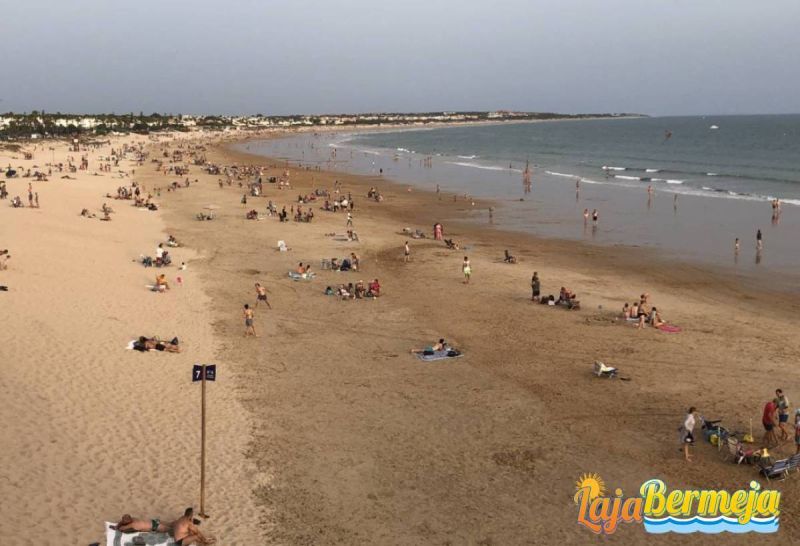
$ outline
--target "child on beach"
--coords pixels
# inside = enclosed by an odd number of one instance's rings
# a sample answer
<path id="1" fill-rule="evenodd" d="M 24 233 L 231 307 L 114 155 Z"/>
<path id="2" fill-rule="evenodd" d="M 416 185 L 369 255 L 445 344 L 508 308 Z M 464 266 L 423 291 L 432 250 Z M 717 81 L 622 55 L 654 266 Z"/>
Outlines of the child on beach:
<path id="1" fill-rule="evenodd" d="M 410 248 L 408 242 L 409 241 L 406 241 L 404 247 L 404 263 L 408 263 L 410 259 Z"/>
<path id="2" fill-rule="evenodd" d="M 467 256 L 465 256 L 462 265 L 462 271 L 464 275 L 464 279 L 463 284 L 469 284 L 471 275 L 471 267 L 470 262 Z"/>

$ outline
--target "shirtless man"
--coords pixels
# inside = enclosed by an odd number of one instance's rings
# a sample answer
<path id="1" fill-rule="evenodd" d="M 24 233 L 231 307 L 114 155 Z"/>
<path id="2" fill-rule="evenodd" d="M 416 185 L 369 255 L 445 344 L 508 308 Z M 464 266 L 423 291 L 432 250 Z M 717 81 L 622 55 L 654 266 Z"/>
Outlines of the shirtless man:
<path id="1" fill-rule="evenodd" d="M 171 529 L 169 525 L 164 524 L 158 519 L 145 520 L 137 519 L 133 519 L 128 513 L 122 516 L 119 522 L 111 527 L 113 529 L 123 533 L 148 532 L 168 533 Z"/>
<path id="2" fill-rule="evenodd" d="M 257 295 L 257 299 L 256 303 L 254 307 L 258 306 L 259 302 L 264 302 L 269 309 L 271 309 L 271 305 L 269 303 L 267 299 L 266 288 L 259 283 L 255 283 L 255 288 Z"/>
<path id="3" fill-rule="evenodd" d="M 246 328 L 244 336 L 246 337 L 249 335 L 256 337 L 258 337 L 255 330 L 254 325 L 254 314 L 253 309 L 250 308 L 249 304 L 245 304 L 244 307 L 243 314 L 245 321 L 245 326 Z"/>
<path id="4" fill-rule="evenodd" d="M 193 514 L 193 510 L 191 507 L 186 509 L 183 516 L 172 523 L 172 532 L 176 546 L 188 546 L 194 544 L 208 545 L 213 544 L 215 540 L 206 537 L 202 534 L 194 523 Z"/>

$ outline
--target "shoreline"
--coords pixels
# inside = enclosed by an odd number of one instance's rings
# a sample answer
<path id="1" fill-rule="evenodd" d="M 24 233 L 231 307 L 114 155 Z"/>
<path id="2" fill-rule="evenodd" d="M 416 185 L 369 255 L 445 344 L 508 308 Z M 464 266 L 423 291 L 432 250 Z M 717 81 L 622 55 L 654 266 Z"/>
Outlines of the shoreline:
<path id="1" fill-rule="evenodd" d="M 337 174 L 348 173 L 390 181 L 422 191 L 441 184 L 442 190 L 461 199 L 468 192 L 483 202 L 491 201 L 495 211 L 493 225 L 509 231 L 532 234 L 540 238 L 569 240 L 608 247 L 624 246 L 647 249 L 663 263 L 684 262 L 747 281 L 752 289 L 758 289 L 759 285 L 779 286 L 782 291 L 797 293 L 795 246 L 791 234 L 797 222 L 796 210 L 788 205 L 781 222 L 766 223 L 762 215 L 768 202 L 721 198 L 716 194 L 703 195 L 675 193 L 672 188 L 655 188 L 651 200 L 645 192 L 646 186 L 630 187 L 589 181 L 581 185 L 580 201 L 569 180 L 537 172 L 536 191 L 522 196 L 512 174 L 464 168 L 446 158 L 435 163 L 432 168 L 412 167 L 411 158 L 406 171 L 405 157 L 392 159 L 392 150 L 376 148 L 384 153 L 362 157 L 357 147 L 336 146 L 343 158 L 334 162 L 324 159 L 327 141 L 286 133 L 266 140 L 261 148 L 250 140 L 243 144 L 230 144 L 240 151 L 314 169 L 326 169 Z M 746 232 L 755 233 L 757 226 L 764 228 L 768 245 L 763 255 L 752 255 Z M 581 232 L 580 215 L 583 207 L 601 209 L 600 230 L 589 229 L 585 223 Z M 487 220 L 486 207 L 476 204 L 468 215 L 477 225 Z M 734 236 L 743 237 L 742 253 L 733 253 Z M 276 138 L 282 138 L 287 143 L 282 145 Z M 378 166 L 384 176 L 378 176 Z"/>

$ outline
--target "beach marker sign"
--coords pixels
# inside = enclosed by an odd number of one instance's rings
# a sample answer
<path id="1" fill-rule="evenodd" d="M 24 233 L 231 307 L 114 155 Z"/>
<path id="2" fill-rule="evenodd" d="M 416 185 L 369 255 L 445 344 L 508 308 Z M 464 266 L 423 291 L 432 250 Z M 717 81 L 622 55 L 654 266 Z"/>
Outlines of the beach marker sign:
<path id="1" fill-rule="evenodd" d="M 197 364 L 193 366 L 192 382 L 196 382 L 201 381 L 204 379 L 208 381 L 215 381 L 216 369 L 216 365 L 201 365 Z M 205 377 L 202 376 L 205 371 Z"/>
<path id="2" fill-rule="evenodd" d="M 200 463 L 201 467 L 200 472 L 200 511 L 199 515 L 204 518 L 210 517 L 206 514 L 204 505 L 205 497 L 205 477 L 206 455 L 206 381 L 215 381 L 216 377 L 216 365 L 210 364 L 194 364 L 192 371 L 192 382 L 201 382 L 201 459 Z"/>

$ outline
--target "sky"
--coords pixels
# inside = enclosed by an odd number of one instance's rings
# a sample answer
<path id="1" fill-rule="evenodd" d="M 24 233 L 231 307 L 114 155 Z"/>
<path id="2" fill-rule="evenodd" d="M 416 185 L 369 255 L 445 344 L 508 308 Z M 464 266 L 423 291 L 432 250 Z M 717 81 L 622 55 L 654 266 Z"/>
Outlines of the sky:
<path id="1" fill-rule="evenodd" d="M 0 111 L 31 111 L 95 113 L 273 114 L 440 111 L 501 109 L 571 113 L 632 112 L 657 115 L 800 113 L 800 71 L 797 59 L 800 48 L 800 0 L 419 0 L 189 0 L 0 0 L 3 45 L 0 51 Z"/>

